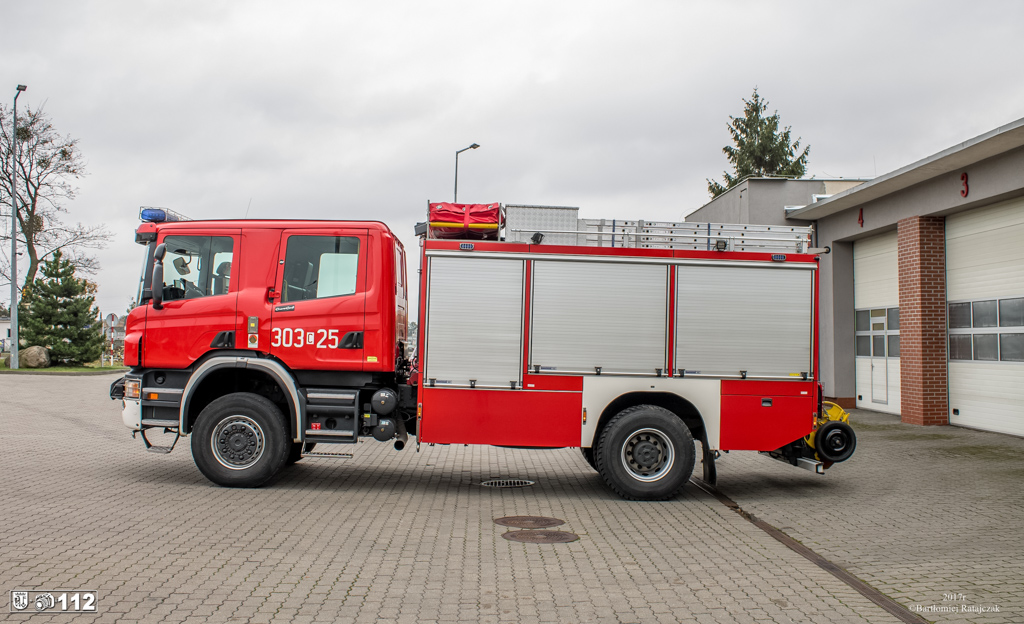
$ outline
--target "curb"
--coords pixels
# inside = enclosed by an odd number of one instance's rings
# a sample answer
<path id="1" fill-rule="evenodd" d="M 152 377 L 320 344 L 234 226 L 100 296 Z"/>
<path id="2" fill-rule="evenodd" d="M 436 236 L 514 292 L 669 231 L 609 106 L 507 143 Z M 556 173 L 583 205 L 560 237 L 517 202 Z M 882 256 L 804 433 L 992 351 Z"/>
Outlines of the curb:
<path id="1" fill-rule="evenodd" d="M 26 370 L 12 370 L 6 369 L 0 370 L 0 375 L 11 375 L 15 376 L 20 375 L 53 376 L 94 376 L 105 375 L 122 374 L 130 370 L 126 368 L 122 370 L 92 371 L 72 371 L 46 372 L 43 370 L 36 370 L 32 369 Z"/>

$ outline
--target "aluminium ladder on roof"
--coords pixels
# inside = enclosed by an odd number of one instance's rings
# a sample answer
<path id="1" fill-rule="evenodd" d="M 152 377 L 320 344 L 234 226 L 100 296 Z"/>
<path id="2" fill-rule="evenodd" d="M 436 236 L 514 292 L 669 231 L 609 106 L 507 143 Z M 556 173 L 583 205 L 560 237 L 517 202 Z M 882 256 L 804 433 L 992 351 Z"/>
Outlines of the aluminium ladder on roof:
<path id="1" fill-rule="evenodd" d="M 702 250 L 805 253 L 811 248 L 813 239 L 813 226 L 699 223 L 693 222 L 657 222 L 636 220 L 580 219 L 580 230 L 587 246 L 602 246 Z"/>

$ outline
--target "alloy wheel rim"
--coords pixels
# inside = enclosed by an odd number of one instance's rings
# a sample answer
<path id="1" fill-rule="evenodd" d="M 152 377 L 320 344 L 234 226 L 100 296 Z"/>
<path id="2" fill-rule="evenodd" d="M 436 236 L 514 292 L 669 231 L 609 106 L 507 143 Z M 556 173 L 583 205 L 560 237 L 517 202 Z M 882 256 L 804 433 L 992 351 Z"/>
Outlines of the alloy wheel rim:
<path id="1" fill-rule="evenodd" d="M 234 415 L 221 421 L 214 430 L 211 437 L 211 445 L 214 456 L 219 463 L 226 468 L 233 470 L 243 470 L 256 464 L 262 456 L 265 449 L 265 436 L 261 427 L 251 418 L 241 415 Z"/>
<path id="2" fill-rule="evenodd" d="M 658 429 L 646 428 L 634 432 L 623 444 L 620 455 L 623 466 L 632 478 L 644 482 L 653 482 L 664 478 L 672 469 L 675 459 L 674 447 L 666 434 Z"/>

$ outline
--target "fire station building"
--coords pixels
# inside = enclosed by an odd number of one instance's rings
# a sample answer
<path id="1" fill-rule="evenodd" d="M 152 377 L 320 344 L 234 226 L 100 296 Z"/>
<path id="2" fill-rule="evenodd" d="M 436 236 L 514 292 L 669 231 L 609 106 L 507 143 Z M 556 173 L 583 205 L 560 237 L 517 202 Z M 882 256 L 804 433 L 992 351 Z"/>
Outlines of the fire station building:
<path id="1" fill-rule="evenodd" d="M 826 393 L 842 405 L 899 414 L 904 422 L 923 425 L 951 424 L 1024 436 L 1024 121 L 1018 120 L 869 181 L 827 180 L 748 179 L 687 217 L 686 221 L 814 225 L 818 247 L 830 246 L 832 252 L 820 258 L 820 377 Z"/>

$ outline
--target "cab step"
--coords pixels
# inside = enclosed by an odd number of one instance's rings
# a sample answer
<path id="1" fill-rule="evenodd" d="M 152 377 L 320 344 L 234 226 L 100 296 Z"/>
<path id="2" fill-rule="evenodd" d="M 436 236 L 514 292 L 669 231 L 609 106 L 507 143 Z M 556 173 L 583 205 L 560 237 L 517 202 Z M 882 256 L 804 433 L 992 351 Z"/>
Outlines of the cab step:
<path id="1" fill-rule="evenodd" d="M 146 429 L 142 429 L 140 432 L 145 445 L 148 452 L 163 454 L 169 454 L 173 449 L 180 437 L 180 433 L 176 430 L 165 428 L 163 433 L 175 433 L 175 437 L 170 446 L 160 446 L 151 444 L 146 435 Z"/>
<path id="2" fill-rule="evenodd" d="M 320 457 L 344 459 L 349 459 L 353 458 L 353 453 L 340 453 L 316 451 L 311 451 L 302 453 L 302 457 Z"/>

